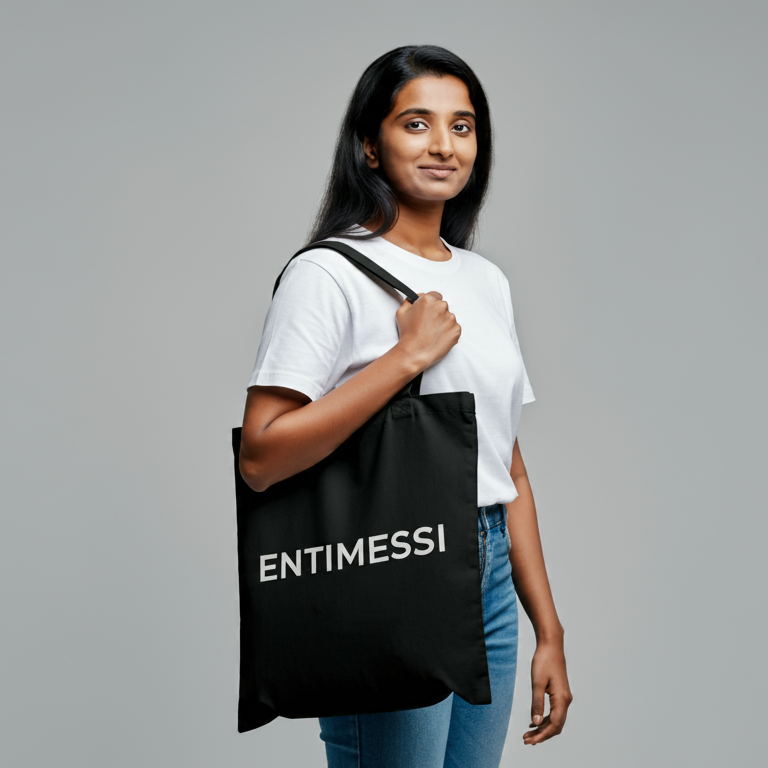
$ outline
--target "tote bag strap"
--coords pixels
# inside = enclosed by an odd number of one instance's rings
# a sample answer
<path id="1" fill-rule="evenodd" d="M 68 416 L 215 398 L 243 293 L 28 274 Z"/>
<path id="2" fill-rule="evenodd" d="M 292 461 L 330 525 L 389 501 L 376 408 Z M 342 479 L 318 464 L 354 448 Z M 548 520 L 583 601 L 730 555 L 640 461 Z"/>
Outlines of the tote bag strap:
<path id="1" fill-rule="evenodd" d="M 276 281 L 273 291 L 273 297 L 279 285 L 282 276 L 291 260 L 302 253 L 315 248 L 328 248 L 336 251 L 382 280 L 387 284 L 404 294 L 412 302 L 418 300 L 418 294 L 366 256 L 345 243 L 328 241 L 318 241 L 303 248 L 293 255 L 281 272 Z"/>
<path id="2" fill-rule="evenodd" d="M 418 294 L 376 263 L 349 245 L 336 241 L 325 240 L 312 243 L 296 252 L 285 266 L 278 276 L 273 289 L 273 299 L 283 274 L 292 259 L 304 252 L 317 248 L 328 248 L 336 251 L 371 274 L 377 277 L 390 286 L 402 293 L 412 302 L 418 300 Z M 423 372 L 421 372 L 406 385 L 395 397 L 404 397 L 419 396 L 420 388 Z"/>

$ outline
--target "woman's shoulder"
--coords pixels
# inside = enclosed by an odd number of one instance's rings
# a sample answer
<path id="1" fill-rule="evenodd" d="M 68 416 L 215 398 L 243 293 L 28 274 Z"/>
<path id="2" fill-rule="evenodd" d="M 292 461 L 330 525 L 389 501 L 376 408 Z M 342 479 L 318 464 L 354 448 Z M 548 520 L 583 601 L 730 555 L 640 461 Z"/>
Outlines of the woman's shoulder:
<path id="1" fill-rule="evenodd" d="M 359 241 L 337 237 L 326 239 L 327 245 L 319 245 L 294 257 L 291 262 L 298 262 L 297 267 L 291 267 L 290 262 L 286 271 L 290 268 L 314 271 L 322 270 L 327 278 L 332 279 L 343 292 L 360 290 L 361 285 L 368 287 L 370 280 L 368 273 L 362 270 L 342 252 L 333 247 L 333 243 L 345 244 L 387 269 L 392 269 L 392 264 L 377 251 L 374 243 L 365 240 Z"/>
<path id="2" fill-rule="evenodd" d="M 474 250 L 464 249 L 451 245 L 452 248 L 460 253 L 462 261 L 462 266 L 469 270 L 481 274 L 492 283 L 497 283 L 504 289 L 507 278 L 502 268 L 493 260 Z"/>
<path id="3" fill-rule="evenodd" d="M 303 252 L 291 258 L 285 268 L 284 277 L 288 276 L 294 270 L 303 271 L 308 270 L 314 273 L 318 270 L 322 270 L 336 282 L 348 263 L 347 259 L 337 251 L 331 248 L 323 246 Z"/>

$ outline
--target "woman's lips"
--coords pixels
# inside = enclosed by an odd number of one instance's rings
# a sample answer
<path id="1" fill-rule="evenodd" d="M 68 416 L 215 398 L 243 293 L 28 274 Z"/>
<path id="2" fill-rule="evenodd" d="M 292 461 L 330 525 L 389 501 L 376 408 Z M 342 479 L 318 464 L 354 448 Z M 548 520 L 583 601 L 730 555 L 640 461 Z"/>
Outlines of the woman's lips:
<path id="1" fill-rule="evenodd" d="M 455 171 L 455 169 L 445 169 L 425 168 L 421 167 L 420 170 L 434 178 L 445 178 Z"/>

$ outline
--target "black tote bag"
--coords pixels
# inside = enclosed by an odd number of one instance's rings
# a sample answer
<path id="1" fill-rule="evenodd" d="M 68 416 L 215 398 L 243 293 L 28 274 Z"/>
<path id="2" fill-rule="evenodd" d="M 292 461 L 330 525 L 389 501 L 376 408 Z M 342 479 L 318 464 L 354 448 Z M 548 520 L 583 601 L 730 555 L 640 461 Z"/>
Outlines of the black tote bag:
<path id="1" fill-rule="evenodd" d="M 238 733 L 258 728 L 278 717 L 300 718 L 393 711 L 434 705 L 454 692 L 473 705 L 492 703 L 484 635 L 477 529 L 477 432 L 474 393 L 464 391 L 420 395 L 421 372 L 331 454 L 311 467 L 256 493 L 246 484 L 239 471 L 240 426 L 232 430 L 235 472 L 240 613 L 240 657 Z M 314 247 L 331 248 L 415 301 L 418 295 L 367 257 L 343 243 L 321 240 L 297 252 L 292 258 Z"/>

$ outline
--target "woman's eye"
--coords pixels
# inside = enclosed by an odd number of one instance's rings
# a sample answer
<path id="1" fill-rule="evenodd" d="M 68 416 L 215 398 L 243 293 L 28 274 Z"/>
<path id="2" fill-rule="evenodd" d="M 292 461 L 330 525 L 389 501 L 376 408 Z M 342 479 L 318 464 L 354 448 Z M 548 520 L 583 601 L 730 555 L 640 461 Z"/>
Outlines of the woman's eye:
<path id="1" fill-rule="evenodd" d="M 470 126 L 466 124 L 456 124 L 455 128 L 463 129 L 457 132 L 461 133 L 469 133 L 471 130 Z M 412 121 L 406 124 L 406 128 L 412 128 L 419 125 L 427 127 L 425 122 L 421 121 Z"/>

